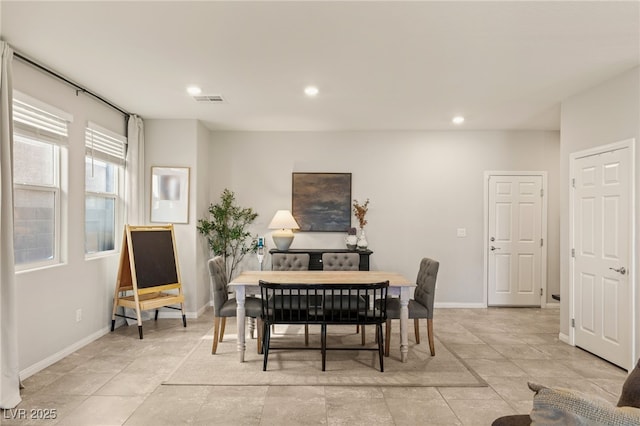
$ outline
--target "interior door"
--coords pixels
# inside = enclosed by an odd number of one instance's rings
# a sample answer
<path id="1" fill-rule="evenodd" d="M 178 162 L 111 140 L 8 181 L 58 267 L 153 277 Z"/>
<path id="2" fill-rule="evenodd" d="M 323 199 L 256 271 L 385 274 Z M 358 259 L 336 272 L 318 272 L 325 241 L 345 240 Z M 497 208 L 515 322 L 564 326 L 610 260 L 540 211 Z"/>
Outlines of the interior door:
<path id="1" fill-rule="evenodd" d="M 542 281 L 541 263 L 543 242 L 542 237 L 542 175 L 490 175 L 489 179 L 488 246 L 488 306 L 541 306 Z"/>
<path id="2" fill-rule="evenodd" d="M 632 294 L 629 287 L 628 272 L 629 265 L 630 211 L 630 148 L 623 148 L 575 159 L 573 165 L 574 175 L 572 179 L 573 193 L 573 215 L 574 237 L 572 254 L 574 258 L 572 275 L 574 286 L 575 344 L 624 368 L 629 367 L 631 332 L 630 298 Z"/>

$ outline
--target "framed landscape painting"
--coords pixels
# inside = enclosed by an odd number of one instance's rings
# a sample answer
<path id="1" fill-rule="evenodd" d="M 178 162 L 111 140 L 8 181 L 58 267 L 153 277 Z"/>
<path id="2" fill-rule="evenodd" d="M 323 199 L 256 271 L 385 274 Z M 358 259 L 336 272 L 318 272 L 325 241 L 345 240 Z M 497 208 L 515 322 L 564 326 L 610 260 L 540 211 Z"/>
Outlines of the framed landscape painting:
<path id="1" fill-rule="evenodd" d="M 351 173 L 296 173 L 292 173 L 292 213 L 299 225 L 301 231 L 314 232 L 346 232 L 351 226 Z"/>

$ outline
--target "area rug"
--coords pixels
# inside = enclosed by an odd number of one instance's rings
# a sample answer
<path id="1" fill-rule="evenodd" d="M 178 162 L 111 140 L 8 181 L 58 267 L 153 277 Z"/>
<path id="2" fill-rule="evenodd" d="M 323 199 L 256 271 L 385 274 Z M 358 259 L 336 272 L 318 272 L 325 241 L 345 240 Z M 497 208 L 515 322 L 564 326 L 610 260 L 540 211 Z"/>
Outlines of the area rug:
<path id="1" fill-rule="evenodd" d="M 327 351 L 326 371 L 321 370 L 321 350 L 274 350 L 269 353 L 267 371 L 262 371 L 263 355 L 257 354 L 256 339 L 247 339 L 245 362 L 240 364 L 235 335 L 227 331 L 223 342 L 219 342 L 216 355 L 211 354 L 212 336 L 211 332 L 201 338 L 194 348 L 176 368 L 164 385 L 239 386 L 258 385 L 281 386 L 382 386 L 415 387 L 484 387 L 488 384 L 460 358 L 439 340 L 435 339 L 436 356 L 431 357 L 426 339 L 418 345 L 410 338 L 408 362 L 404 363 L 400 361 L 398 332 L 392 334 L 390 356 L 384 358 L 384 372 L 380 372 L 377 351 L 331 350 Z M 327 340 L 327 347 L 352 347 L 360 345 L 360 334 L 356 334 L 355 326 L 329 326 Z M 304 346 L 303 328 L 299 326 L 278 326 L 272 335 L 271 346 Z M 310 346 L 320 347 L 319 328 L 310 327 Z M 373 327 L 368 327 L 367 332 L 367 347 L 375 347 Z M 234 330 L 232 323 L 227 325 L 227 330 Z"/>

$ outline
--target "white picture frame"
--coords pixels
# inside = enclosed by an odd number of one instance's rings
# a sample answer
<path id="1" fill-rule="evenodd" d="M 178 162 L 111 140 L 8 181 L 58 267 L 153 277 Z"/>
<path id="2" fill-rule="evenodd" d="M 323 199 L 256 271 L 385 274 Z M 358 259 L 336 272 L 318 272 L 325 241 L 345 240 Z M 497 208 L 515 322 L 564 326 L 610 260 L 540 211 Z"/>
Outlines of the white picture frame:
<path id="1" fill-rule="evenodd" d="M 177 167 L 153 166 L 151 169 L 151 204 L 150 221 L 162 223 L 181 223 L 185 224 L 189 222 L 189 181 L 190 169 L 187 167 Z"/>

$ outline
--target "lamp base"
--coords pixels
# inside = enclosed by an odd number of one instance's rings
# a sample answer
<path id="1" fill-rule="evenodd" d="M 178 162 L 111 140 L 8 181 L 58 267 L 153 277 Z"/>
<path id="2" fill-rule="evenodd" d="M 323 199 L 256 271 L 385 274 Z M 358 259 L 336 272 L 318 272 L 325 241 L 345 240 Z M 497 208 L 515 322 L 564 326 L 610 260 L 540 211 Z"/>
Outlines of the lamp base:
<path id="1" fill-rule="evenodd" d="M 272 238 L 278 250 L 284 251 L 288 250 L 294 238 L 293 232 L 290 230 L 279 230 L 272 233 Z"/>

